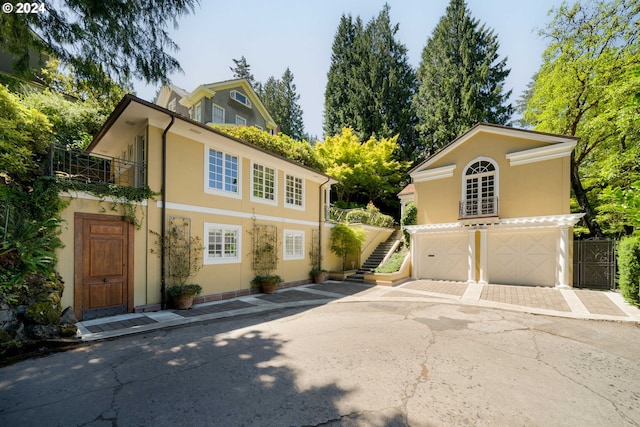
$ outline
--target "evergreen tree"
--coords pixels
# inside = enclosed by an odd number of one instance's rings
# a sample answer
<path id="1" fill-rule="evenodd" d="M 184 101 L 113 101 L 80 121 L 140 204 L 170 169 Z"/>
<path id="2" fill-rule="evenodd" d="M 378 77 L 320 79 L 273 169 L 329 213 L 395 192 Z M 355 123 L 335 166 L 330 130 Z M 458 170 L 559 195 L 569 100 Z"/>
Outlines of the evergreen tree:
<path id="1" fill-rule="evenodd" d="M 305 135 L 302 114 L 303 112 L 298 103 L 300 97 L 296 90 L 296 86 L 293 82 L 294 76 L 288 67 L 284 72 L 281 81 L 271 76 L 266 83 L 260 87 L 258 93 L 264 105 L 280 128 L 281 132 L 295 139 L 303 139 Z"/>
<path id="2" fill-rule="evenodd" d="M 168 22 L 176 26 L 177 18 L 192 11 L 199 0 L 144 0 L 132 2 L 124 2 L 120 0 L 103 0 L 98 2 L 91 0 L 67 0 L 56 2 L 44 2 L 42 7 L 47 10 L 29 14 L 7 13 L 0 14 L 0 46 L 18 57 L 17 67 L 25 69 L 28 65 L 30 52 L 43 52 L 61 60 L 64 65 L 70 68 L 78 80 L 87 81 L 96 86 L 112 87 L 112 79 L 119 84 L 126 84 L 134 77 L 152 83 L 167 79 L 169 74 L 180 69 L 178 61 L 166 52 L 177 49 L 177 45 L 169 38 L 166 29 Z"/>
<path id="3" fill-rule="evenodd" d="M 356 96 L 355 86 L 351 84 L 355 79 L 355 49 L 355 39 L 361 35 L 363 30 L 360 18 L 353 20 L 351 16 L 342 15 L 333 43 L 330 68 L 327 75 L 327 83 L 325 91 L 324 132 L 328 137 L 341 133 L 343 127 L 355 127 L 355 121 L 356 113 L 352 103 Z"/>
<path id="4" fill-rule="evenodd" d="M 498 56 L 499 42 L 493 31 L 480 24 L 478 20 L 473 18 L 464 0 L 451 0 L 445 14 L 440 20 L 423 50 L 421 62 L 417 74 L 419 88 L 412 101 L 419 121 L 417 128 L 420 134 L 422 156 L 430 154 L 451 141 L 478 122 L 484 122 L 507 125 L 513 113 L 513 105 L 506 103 L 512 91 L 504 92 L 504 82 L 511 70 L 506 67 L 506 58 L 499 60 Z"/>
<path id="5" fill-rule="evenodd" d="M 333 44 L 332 61 L 328 75 L 328 81 L 325 93 L 325 120 L 324 129 L 327 136 L 339 133 L 344 126 L 354 127 L 363 141 L 373 136 L 389 138 L 397 134 L 402 157 L 409 158 L 413 151 L 413 134 L 414 116 L 411 106 L 411 100 L 415 87 L 415 74 L 408 62 L 406 47 L 395 38 L 400 26 L 391 24 L 389 4 L 385 4 L 381 12 L 364 27 L 358 17 L 355 21 L 349 16 L 342 16 Z"/>
<path id="6" fill-rule="evenodd" d="M 250 84 L 256 91 L 260 84 L 256 81 L 251 71 L 251 66 L 247 62 L 247 61 L 243 54 L 240 59 L 232 59 L 235 65 L 234 67 L 230 67 L 230 69 L 233 73 L 234 78 L 239 79 L 246 79 Z"/>

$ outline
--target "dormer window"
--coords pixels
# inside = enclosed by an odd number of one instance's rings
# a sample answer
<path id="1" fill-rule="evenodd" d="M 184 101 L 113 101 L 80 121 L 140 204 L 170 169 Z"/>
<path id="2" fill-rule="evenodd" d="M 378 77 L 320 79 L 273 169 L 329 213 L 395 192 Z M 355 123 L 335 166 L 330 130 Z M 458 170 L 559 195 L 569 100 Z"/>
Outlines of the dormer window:
<path id="1" fill-rule="evenodd" d="M 460 204 L 460 218 L 466 218 L 498 216 L 498 200 L 497 175 L 498 169 L 493 160 L 486 158 L 473 160 L 464 171 L 463 179 L 462 200 Z"/>
<path id="2" fill-rule="evenodd" d="M 230 97 L 236 101 L 244 105 L 249 108 L 253 108 L 251 102 L 246 95 L 245 95 L 240 92 L 235 90 L 231 90 L 230 93 Z"/>

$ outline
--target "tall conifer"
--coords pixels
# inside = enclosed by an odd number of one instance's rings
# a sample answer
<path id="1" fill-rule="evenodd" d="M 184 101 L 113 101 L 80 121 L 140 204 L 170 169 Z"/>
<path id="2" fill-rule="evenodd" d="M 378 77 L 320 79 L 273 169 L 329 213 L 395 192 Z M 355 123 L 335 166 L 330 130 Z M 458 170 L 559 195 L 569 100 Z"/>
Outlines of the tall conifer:
<path id="1" fill-rule="evenodd" d="M 486 122 L 505 125 L 509 123 L 514 108 L 507 102 L 512 91 L 504 92 L 504 82 L 511 70 L 506 67 L 506 58 L 499 60 L 498 56 L 499 42 L 493 31 L 473 18 L 464 0 L 451 0 L 445 14 L 440 20 L 423 50 L 421 62 L 417 74 L 419 88 L 413 99 L 413 104 L 419 121 L 417 128 L 420 134 L 422 155 L 428 155 L 445 145 L 478 122 Z"/>

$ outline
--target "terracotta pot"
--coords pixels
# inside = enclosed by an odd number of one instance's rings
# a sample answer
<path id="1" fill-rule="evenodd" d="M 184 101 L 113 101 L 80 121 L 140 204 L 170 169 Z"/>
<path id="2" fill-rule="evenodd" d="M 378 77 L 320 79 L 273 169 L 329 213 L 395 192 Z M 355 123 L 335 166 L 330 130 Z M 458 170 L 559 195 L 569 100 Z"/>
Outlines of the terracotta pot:
<path id="1" fill-rule="evenodd" d="M 262 288 L 262 292 L 268 294 L 274 293 L 278 284 L 274 280 L 273 282 L 269 281 L 264 281 L 261 286 Z"/>
<path id="2" fill-rule="evenodd" d="M 193 304 L 194 296 L 195 295 L 180 295 L 182 296 L 174 297 L 172 298 L 173 308 L 182 310 L 191 308 Z"/>
<path id="3" fill-rule="evenodd" d="M 323 283 L 326 281 L 327 277 L 327 273 L 323 272 L 316 274 L 313 276 L 314 282 L 315 283 Z"/>

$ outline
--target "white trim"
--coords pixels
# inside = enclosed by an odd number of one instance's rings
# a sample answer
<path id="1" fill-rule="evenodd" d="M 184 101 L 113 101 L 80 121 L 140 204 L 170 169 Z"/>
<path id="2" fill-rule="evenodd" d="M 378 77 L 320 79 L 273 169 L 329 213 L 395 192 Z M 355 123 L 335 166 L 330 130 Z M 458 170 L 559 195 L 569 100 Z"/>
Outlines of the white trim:
<path id="1" fill-rule="evenodd" d="M 291 174 L 285 172 L 284 187 L 284 205 L 286 208 L 298 210 L 303 211 L 305 210 L 305 203 L 306 181 L 304 178 Z M 289 203 L 287 199 L 287 183 L 289 177 L 294 179 L 294 194 L 295 192 L 295 180 L 298 179 L 302 181 L 301 200 L 301 206 L 294 203 Z"/>
<path id="2" fill-rule="evenodd" d="M 242 248 L 241 249 L 242 233 L 242 226 L 238 225 L 234 225 L 213 223 L 204 222 L 204 244 L 203 265 L 221 264 L 232 264 L 241 262 Z M 208 256 L 209 248 L 209 231 L 212 229 L 218 229 L 226 231 L 228 230 L 232 230 L 236 232 L 236 252 L 234 257 L 229 257 L 211 258 Z M 223 242 L 223 252 L 224 250 L 224 240 Z"/>
<path id="3" fill-rule="evenodd" d="M 304 260 L 305 258 L 304 250 L 305 246 L 305 234 L 304 230 L 284 229 L 283 232 L 283 260 Z M 301 236 L 302 239 L 300 248 L 301 252 L 300 254 L 296 254 L 288 255 L 286 246 L 287 242 L 287 236 Z"/>
<path id="4" fill-rule="evenodd" d="M 278 177 L 279 173 L 278 169 L 267 165 L 263 163 L 259 163 L 252 160 L 250 170 L 250 200 L 253 202 L 276 206 L 278 205 Z M 254 195 L 254 187 L 255 183 L 254 178 L 255 166 L 259 166 L 263 168 L 263 175 L 266 169 L 269 169 L 273 171 L 273 199 L 270 199 Z M 263 194 L 267 194 L 264 188 L 263 190 Z M 263 186 L 264 184 L 264 178 L 263 180 Z"/>
<path id="5" fill-rule="evenodd" d="M 234 89 L 230 91 L 230 98 L 244 106 L 248 108 L 252 108 L 252 104 L 250 98 L 249 100 L 249 96 L 242 93 Z M 245 98 L 246 102 L 240 101 L 237 97 L 238 93 L 239 94 L 244 98 Z"/>
<path id="6" fill-rule="evenodd" d="M 198 101 L 193 107 L 193 115 L 192 119 L 197 122 L 201 123 L 202 121 L 202 116 L 203 110 L 202 101 Z M 196 116 L 199 115 L 199 117 Z"/>
<path id="7" fill-rule="evenodd" d="M 239 155 L 229 151 L 220 149 L 213 145 L 204 144 L 204 167 L 203 171 L 204 185 L 204 193 L 211 194 L 238 199 L 242 199 L 242 166 L 243 158 Z M 223 170 L 223 189 L 210 188 L 209 183 L 209 175 L 210 159 L 209 161 L 210 149 L 221 153 L 225 156 L 237 157 L 237 180 L 236 184 L 237 188 L 236 192 L 224 190 L 224 180 L 225 178 Z"/>
<path id="8" fill-rule="evenodd" d="M 577 142 L 575 141 L 569 141 L 571 142 L 559 143 L 551 146 L 532 149 L 506 154 L 506 158 L 510 161 L 510 166 L 515 166 L 565 157 L 570 156 Z"/>
<path id="9" fill-rule="evenodd" d="M 168 102 L 167 107 L 168 110 L 174 112 L 176 112 L 177 102 L 176 98 L 173 98 L 172 100 Z"/>
<path id="10" fill-rule="evenodd" d="M 464 231 L 470 227 L 474 227 L 480 229 L 502 229 L 506 230 L 511 229 L 541 228 L 546 227 L 572 227 L 586 214 L 582 213 L 580 214 L 572 214 L 530 217 L 509 218 L 496 220 L 490 223 L 485 223 L 481 225 L 474 224 L 462 221 L 450 223 L 424 224 L 403 227 L 411 234 L 420 234 L 424 233 Z"/>
<path id="11" fill-rule="evenodd" d="M 462 170 L 460 201 L 466 204 L 467 200 L 467 182 L 470 180 L 466 177 L 475 177 L 480 178 L 483 176 L 487 176 L 494 175 L 494 180 L 493 185 L 494 201 L 499 198 L 499 167 L 497 162 L 493 159 L 488 157 L 480 156 L 470 161 Z M 467 172 L 471 165 L 483 161 L 491 163 L 494 167 L 494 171 L 479 174 L 467 175 Z M 479 206 L 484 198 L 482 194 L 481 180 L 478 180 L 478 202 Z M 498 216 L 498 206 L 494 205 L 495 215 L 493 214 L 485 215 L 479 212 L 478 215 L 472 217 L 488 216 Z M 468 216 L 464 219 L 470 218 L 472 216 Z M 478 211 L 480 211 L 479 207 Z"/>
<path id="12" fill-rule="evenodd" d="M 257 214 L 246 212 L 242 212 L 201 206 L 170 202 L 167 202 L 166 207 L 170 209 L 188 212 L 200 213 L 238 218 L 251 219 L 255 218 L 257 220 L 299 225 L 318 227 L 318 221 L 299 220 L 288 218 Z M 163 204 L 162 201 L 157 201 L 157 207 L 161 208 Z"/>
<path id="13" fill-rule="evenodd" d="M 224 124 L 226 119 L 226 109 L 214 103 L 212 103 L 211 114 L 211 123 L 216 124 Z M 214 114 L 215 108 L 222 110 L 222 121 L 220 122 L 215 121 L 215 116 Z"/>
<path id="14" fill-rule="evenodd" d="M 121 203 L 127 200 L 123 198 L 117 198 L 112 196 L 98 197 L 88 192 L 82 191 L 63 191 L 58 194 L 62 197 L 67 197 L 73 199 L 81 199 L 86 200 L 101 201 L 109 203 Z M 140 202 L 131 202 L 132 204 L 142 206 L 148 206 L 148 200 L 144 200 Z"/>
<path id="15" fill-rule="evenodd" d="M 247 119 L 240 115 L 236 114 L 235 123 L 236 125 L 241 126 L 247 126 Z M 239 122 L 240 120 L 240 124 Z"/>
<path id="16" fill-rule="evenodd" d="M 494 134 L 516 138 L 532 140 L 552 144 L 577 143 L 577 138 L 563 135 L 548 134 L 532 131 L 520 129 L 503 127 L 498 127 L 485 124 L 478 124 L 428 159 L 424 161 L 421 165 L 416 166 L 416 170 L 410 175 L 413 175 L 425 169 L 430 165 L 434 163 L 479 133 L 483 132 L 485 133 Z"/>
<path id="17" fill-rule="evenodd" d="M 456 168 L 455 164 L 432 169 L 424 170 L 411 174 L 414 183 L 440 179 L 452 177 L 453 176 L 453 172 Z"/>

